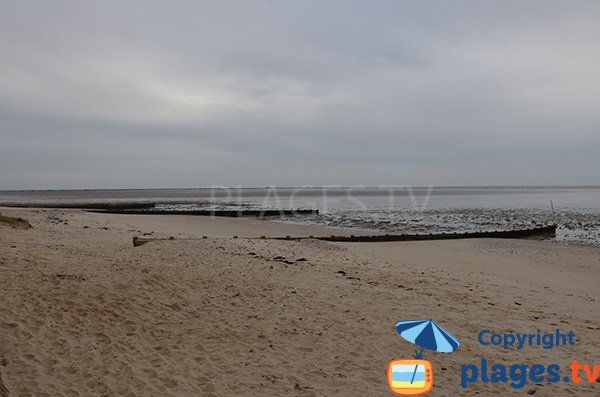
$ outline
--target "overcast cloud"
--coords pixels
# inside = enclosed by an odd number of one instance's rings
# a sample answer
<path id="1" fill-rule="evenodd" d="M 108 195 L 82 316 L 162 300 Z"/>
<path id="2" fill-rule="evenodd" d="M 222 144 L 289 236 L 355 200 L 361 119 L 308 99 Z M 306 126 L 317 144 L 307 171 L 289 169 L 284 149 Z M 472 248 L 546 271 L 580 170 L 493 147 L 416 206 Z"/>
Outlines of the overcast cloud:
<path id="1" fill-rule="evenodd" d="M 342 185 L 413 184 L 417 185 L 600 184 L 600 1 L 249 1 L 86 1 L 0 1 L 0 189 L 41 188 L 196 187 L 214 185 Z"/>

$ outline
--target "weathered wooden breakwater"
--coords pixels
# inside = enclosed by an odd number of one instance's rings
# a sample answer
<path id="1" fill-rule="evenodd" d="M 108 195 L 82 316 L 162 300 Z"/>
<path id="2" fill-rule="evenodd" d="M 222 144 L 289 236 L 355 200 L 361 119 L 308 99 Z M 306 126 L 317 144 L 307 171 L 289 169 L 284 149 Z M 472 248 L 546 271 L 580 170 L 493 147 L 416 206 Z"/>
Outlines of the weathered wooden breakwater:
<path id="1" fill-rule="evenodd" d="M 508 238 L 513 239 L 539 237 L 540 238 L 547 238 L 555 236 L 557 225 L 549 225 L 527 229 L 500 231 L 478 232 L 452 233 L 420 234 L 400 234 L 394 235 L 390 234 L 378 235 L 356 235 L 344 236 L 340 235 L 320 236 L 305 236 L 295 237 L 291 236 L 279 237 L 268 237 L 264 236 L 256 237 L 241 237 L 248 239 L 298 240 L 309 239 L 315 239 L 324 241 L 339 242 L 383 242 L 406 241 L 446 240 L 453 239 L 488 238 Z M 166 238 L 142 238 L 135 236 L 133 239 L 133 246 L 136 247 L 152 241 L 176 240 L 174 237 Z M 197 238 L 186 238 L 185 240 L 200 240 Z M 231 236 L 236 240 L 239 236 Z M 206 239 L 209 236 L 203 236 L 202 239 Z"/>
<path id="2" fill-rule="evenodd" d="M 479 238 L 507 238 L 514 239 L 536 237 L 555 237 L 557 225 L 548 225 L 535 228 L 514 230 L 479 232 L 451 233 L 413 234 L 395 234 L 375 235 L 327 236 L 314 238 L 325 241 L 346 242 L 379 242 L 402 241 L 439 240 Z"/>
<path id="3" fill-rule="evenodd" d="M 228 217 L 272 217 L 283 216 L 306 215 L 318 215 L 320 210 L 314 209 L 272 209 L 274 210 L 264 209 L 260 210 L 256 209 L 228 210 L 221 210 L 217 209 L 213 210 L 161 210 L 151 209 L 147 210 L 141 209 L 101 209 L 92 212 L 119 214 L 140 215 L 182 215 L 205 216 Z"/>
<path id="4" fill-rule="evenodd" d="M 0 205 L 4 207 L 23 208 L 41 208 L 64 209 L 100 210 L 107 211 L 138 210 L 149 210 L 155 208 L 156 204 L 154 203 L 132 203 L 126 202 L 128 203 L 3 203 Z"/>

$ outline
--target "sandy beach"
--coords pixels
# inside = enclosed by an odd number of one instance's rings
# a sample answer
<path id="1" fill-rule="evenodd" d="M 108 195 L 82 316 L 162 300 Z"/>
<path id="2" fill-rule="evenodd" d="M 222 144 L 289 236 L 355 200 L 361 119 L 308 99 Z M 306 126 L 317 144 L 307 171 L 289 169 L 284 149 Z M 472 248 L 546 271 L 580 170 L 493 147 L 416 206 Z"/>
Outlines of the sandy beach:
<path id="1" fill-rule="evenodd" d="M 479 239 L 447 241 L 376 243 L 329 243 L 313 239 L 294 241 L 255 238 L 261 236 L 315 236 L 332 234 L 328 229 L 248 219 L 213 219 L 202 217 L 93 214 L 79 210 L 19 209 L 0 208 L 3 215 L 24 217 L 33 227 L 25 231 L 0 224 L 0 374 L 7 396 L 389 396 L 385 370 L 389 359 L 413 357 L 415 347 L 398 336 L 393 325 L 399 320 L 432 319 L 455 335 L 462 345 L 452 354 L 426 352 L 424 358 L 432 362 L 436 379 L 430 396 L 526 396 L 600 395 L 600 383 L 529 383 L 519 390 L 506 383 L 473 383 L 461 389 L 461 365 L 488 359 L 490 363 L 559 364 L 565 369 L 574 358 L 583 363 L 597 363 L 600 358 L 600 287 L 600 248 L 569 246 L 548 241 Z M 480 345 L 476 335 L 486 328 L 498 333 L 552 332 L 558 329 L 576 334 L 575 346 L 508 348 Z M 165 238 L 134 248 L 131 237 Z"/>

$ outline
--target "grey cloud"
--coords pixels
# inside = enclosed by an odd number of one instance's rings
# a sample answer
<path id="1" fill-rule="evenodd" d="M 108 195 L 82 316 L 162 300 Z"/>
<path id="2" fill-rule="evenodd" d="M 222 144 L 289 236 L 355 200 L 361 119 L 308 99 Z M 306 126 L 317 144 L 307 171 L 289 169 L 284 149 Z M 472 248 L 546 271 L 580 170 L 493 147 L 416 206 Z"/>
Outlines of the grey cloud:
<path id="1" fill-rule="evenodd" d="M 213 184 L 257 185 L 346 184 L 599 184 L 595 152 L 599 148 L 600 56 L 595 38 L 600 37 L 600 4 L 590 1 L 475 2 L 333 1 L 113 2 L 89 3 L 60 1 L 48 3 L 20 2 L 0 5 L 0 140 L 0 188 L 201 186 Z"/>

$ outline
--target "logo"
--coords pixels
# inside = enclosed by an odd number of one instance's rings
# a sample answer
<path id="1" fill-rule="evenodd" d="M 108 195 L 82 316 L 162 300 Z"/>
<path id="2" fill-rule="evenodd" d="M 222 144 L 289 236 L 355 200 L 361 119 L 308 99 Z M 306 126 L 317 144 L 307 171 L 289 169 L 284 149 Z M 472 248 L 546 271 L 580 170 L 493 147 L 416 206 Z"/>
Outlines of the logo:
<path id="1" fill-rule="evenodd" d="M 433 388 L 433 372 L 431 363 L 425 360 L 409 359 L 396 359 L 389 362 L 387 371 L 388 385 L 395 394 L 403 396 L 416 396 L 428 393 Z"/>
<path id="2" fill-rule="evenodd" d="M 446 353 L 453 352 L 460 345 L 457 339 L 431 320 L 408 320 L 396 322 L 396 331 L 404 339 L 420 347 L 415 351 L 415 359 L 393 359 L 388 363 L 387 374 L 387 382 L 390 389 L 394 394 L 401 396 L 417 396 L 425 394 L 433 389 L 433 369 L 430 362 L 422 358 L 423 349 Z"/>

